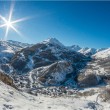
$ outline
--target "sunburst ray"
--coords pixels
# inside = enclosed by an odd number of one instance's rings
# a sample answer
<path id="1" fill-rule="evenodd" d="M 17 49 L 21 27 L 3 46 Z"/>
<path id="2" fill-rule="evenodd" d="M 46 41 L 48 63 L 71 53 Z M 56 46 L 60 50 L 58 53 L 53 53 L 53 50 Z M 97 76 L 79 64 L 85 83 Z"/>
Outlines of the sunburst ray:
<path id="1" fill-rule="evenodd" d="M 13 12 L 14 7 L 14 3 L 12 3 L 10 8 L 9 17 L 8 21 L 11 22 L 11 20 Z"/>
<path id="2" fill-rule="evenodd" d="M 4 24 L 2 24 L 1 23 L 0 28 L 5 27 L 6 27 L 6 32 L 5 33 L 4 40 L 7 40 L 7 38 L 9 31 L 10 28 L 14 30 L 20 37 L 24 37 L 23 36 L 20 31 L 19 31 L 12 25 L 19 22 L 24 21 L 28 19 L 30 19 L 30 17 L 21 18 L 14 21 L 12 21 L 13 10 L 14 8 L 14 3 L 12 3 L 10 7 L 9 15 L 8 20 L 4 17 L 1 15 L 0 14 L 0 19 L 4 21 Z"/>
<path id="3" fill-rule="evenodd" d="M 23 17 L 25 18 L 21 18 L 11 22 L 13 24 L 24 21 L 30 19 L 30 17 Z"/>
<path id="4" fill-rule="evenodd" d="M 6 30 L 5 37 L 4 35 L 4 40 L 7 40 L 8 30 L 9 32 L 9 27 L 7 27 Z"/>
<path id="5" fill-rule="evenodd" d="M 0 26 L 1 29 L 3 27 L 7 25 L 5 24 L 1 25 Z"/>

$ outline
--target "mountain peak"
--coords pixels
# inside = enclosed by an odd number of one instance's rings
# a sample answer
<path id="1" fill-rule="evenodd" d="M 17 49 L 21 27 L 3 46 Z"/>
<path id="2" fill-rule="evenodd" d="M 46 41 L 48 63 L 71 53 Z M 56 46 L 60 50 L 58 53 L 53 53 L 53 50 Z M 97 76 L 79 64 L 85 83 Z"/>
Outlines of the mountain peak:
<path id="1" fill-rule="evenodd" d="M 43 43 L 49 43 L 61 46 L 64 46 L 62 43 L 55 38 L 48 38 L 48 39 L 43 41 Z"/>
<path id="2" fill-rule="evenodd" d="M 73 46 L 69 46 L 68 48 L 74 51 L 78 51 L 82 48 L 78 45 L 71 45 Z"/>

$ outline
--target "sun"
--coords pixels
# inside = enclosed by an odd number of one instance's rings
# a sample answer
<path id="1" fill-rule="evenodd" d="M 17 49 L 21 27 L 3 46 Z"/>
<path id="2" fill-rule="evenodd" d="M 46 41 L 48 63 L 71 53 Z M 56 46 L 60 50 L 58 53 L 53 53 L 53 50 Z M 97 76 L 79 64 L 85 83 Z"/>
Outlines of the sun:
<path id="1" fill-rule="evenodd" d="M 6 24 L 7 27 L 12 27 L 12 23 L 9 21 L 7 21 Z"/>
<path id="2" fill-rule="evenodd" d="M 13 24 L 26 20 L 30 18 L 28 17 L 22 18 L 12 21 L 12 16 L 14 7 L 14 3 L 12 3 L 10 7 L 10 10 L 9 15 L 7 19 L 1 15 L 0 16 L 0 21 L 1 19 L 4 23 L 5 24 L 1 24 L 0 27 L 0 28 L 5 27 L 6 27 L 6 32 L 5 33 L 4 40 L 7 40 L 7 36 L 8 36 L 9 29 L 13 29 L 15 32 L 21 36 L 22 36 L 21 32 L 18 31 L 13 25 Z"/>

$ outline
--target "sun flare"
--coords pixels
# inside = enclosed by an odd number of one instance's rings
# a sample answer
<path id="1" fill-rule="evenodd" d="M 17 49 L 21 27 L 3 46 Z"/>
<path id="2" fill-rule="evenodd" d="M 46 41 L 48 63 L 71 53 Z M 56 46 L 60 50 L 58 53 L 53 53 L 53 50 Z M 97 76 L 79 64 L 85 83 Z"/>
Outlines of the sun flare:
<path id="1" fill-rule="evenodd" d="M 14 4 L 11 4 L 9 15 L 8 19 L 7 19 L 1 15 L 0 16 L 0 21 L 1 19 L 4 23 L 5 24 L 1 24 L 0 27 L 0 28 L 5 27 L 6 27 L 6 32 L 5 33 L 4 40 L 7 40 L 8 32 L 9 32 L 9 28 L 13 29 L 15 32 L 21 36 L 22 36 L 21 32 L 18 31 L 13 25 L 13 24 L 23 21 L 30 18 L 26 17 L 27 18 L 22 18 L 12 21 L 12 17 L 14 6 Z"/>

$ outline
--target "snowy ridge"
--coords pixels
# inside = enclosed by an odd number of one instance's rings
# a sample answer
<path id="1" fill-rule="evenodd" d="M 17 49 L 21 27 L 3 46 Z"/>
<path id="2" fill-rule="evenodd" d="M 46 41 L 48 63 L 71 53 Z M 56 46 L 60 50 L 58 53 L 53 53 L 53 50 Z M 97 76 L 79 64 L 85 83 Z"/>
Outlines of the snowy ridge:
<path id="1" fill-rule="evenodd" d="M 24 43 L 23 43 L 16 41 L 9 40 L 5 42 L 15 51 L 18 51 L 24 48 L 32 46 L 32 44 Z"/>
<path id="2" fill-rule="evenodd" d="M 98 58 L 110 58 L 110 48 L 103 50 L 98 52 L 94 55 L 93 56 L 93 57 Z"/>
<path id="3" fill-rule="evenodd" d="M 77 45 L 69 46 L 69 47 L 67 47 L 69 49 L 74 51 L 76 51 L 81 53 L 85 55 L 88 55 L 91 56 L 92 55 L 92 56 L 96 56 L 98 58 L 98 55 L 101 58 L 101 55 L 103 59 L 105 55 L 105 57 L 108 57 L 110 54 L 109 54 L 109 48 L 100 48 L 100 49 L 95 49 L 95 48 L 88 48 L 89 47 L 81 48 L 80 46 Z M 102 54 L 104 54 L 102 55 Z M 106 52 L 107 52 L 107 53 Z M 106 55 L 107 54 L 107 55 Z"/>

